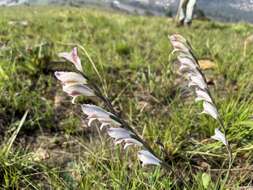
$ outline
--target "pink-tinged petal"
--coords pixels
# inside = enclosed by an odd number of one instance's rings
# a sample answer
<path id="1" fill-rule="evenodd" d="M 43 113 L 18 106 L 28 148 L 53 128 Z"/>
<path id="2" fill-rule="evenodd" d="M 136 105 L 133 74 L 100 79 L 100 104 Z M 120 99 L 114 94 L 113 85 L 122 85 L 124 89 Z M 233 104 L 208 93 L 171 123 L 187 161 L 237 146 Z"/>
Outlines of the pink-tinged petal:
<path id="1" fill-rule="evenodd" d="M 228 143 L 226 139 L 224 134 L 217 128 L 215 130 L 215 134 L 210 138 L 212 138 L 221 142 L 225 145 L 226 145 L 227 147 Z"/>
<path id="2" fill-rule="evenodd" d="M 93 90 L 88 87 L 88 86 L 80 84 L 75 84 L 71 85 L 64 85 L 63 87 L 63 91 L 67 93 L 69 96 L 73 97 L 72 102 L 74 104 L 76 97 L 80 96 L 81 95 L 87 96 L 88 97 L 92 97 L 96 96 Z"/>
<path id="3" fill-rule="evenodd" d="M 195 62 L 195 61 L 189 58 L 185 57 L 179 57 L 178 60 L 180 64 L 189 68 L 189 70 L 195 70 L 199 67 L 198 66 Z"/>
<path id="4" fill-rule="evenodd" d="M 191 48 L 186 39 L 182 36 L 178 34 L 174 34 L 174 35 L 169 36 L 169 39 L 173 47 L 174 48 L 173 53 L 176 52 L 190 54 L 190 52 Z"/>
<path id="5" fill-rule="evenodd" d="M 200 113 L 204 113 L 209 115 L 215 119 L 217 120 L 219 115 L 217 110 L 215 106 L 211 103 L 206 101 L 204 101 L 203 104 L 203 108 L 204 108 L 203 112 Z"/>
<path id="6" fill-rule="evenodd" d="M 207 89 L 207 85 L 202 76 L 200 73 L 196 74 L 197 73 L 189 73 L 188 75 L 190 79 L 190 81 L 188 85 L 189 87 L 193 86 L 197 87 L 195 86 L 199 87 L 199 88 L 204 90 Z"/>
<path id="7" fill-rule="evenodd" d="M 133 138 L 126 138 L 125 140 L 124 138 L 125 146 L 124 144 L 124 149 L 125 149 L 129 146 L 135 145 L 139 146 L 143 146 L 143 144 L 137 140 Z"/>
<path id="8" fill-rule="evenodd" d="M 196 92 L 197 97 L 196 98 L 195 100 L 196 102 L 201 101 L 206 101 L 212 103 L 213 103 L 211 98 L 209 94 L 204 90 L 197 89 Z"/>
<path id="9" fill-rule="evenodd" d="M 88 104 L 84 104 L 80 107 L 82 107 L 82 112 L 83 110 L 84 114 L 88 116 L 88 119 L 93 118 L 97 119 L 102 124 L 101 128 L 102 128 L 107 125 L 121 126 L 120 125 L 122 124 L 111 118 L 115 117 L 112 113 L 108 112 L 101 108 L 97 106 Z"/>
<path id="10" fill-rule="evenodd" d="M 90 117 L 92 116 L 93 117 L 108 118 L 109 118 L 110 115 L 114 115 L 110 113 L 99 107 L 95 105 L 87 104 L 83 104 L 82 107 L 82 111 L 87 115 Z"/>
<path id="11" fill-rule="evenodd" d="M 179 72 L 183 74 L 190 71 L 189 67 L 185 65 L 180 65 L 179 70 Z"/>
<path id="12" fill-rule="evenodd" d="M 182 36 L 178 34 L 174 34 L 170 36 L 169 35 L 169 40 L 172 41 L 178 41 L 182 43 L 185 43 L 186 45 L 187 41 L 183 36 Z"/>
<path id="13" fill-rule="evenodd" d="M 160 165 L 161 161 L 153 155 L 153 154 L 146 150 L 142 150 L 138 152 L 138 157 L 142 163 L 142 166 L 149 165 Z"/>
<path id="14" fill-rule="evenodd" d="M 83 71 L 80 58 L 79 57 L 77 51 L 77 47 L 75 47 L 70 53 L 64 52 L 58 54 L 58 56 L 67 60 L 68 61 L 69 61 L 74 64 L 77 69 L 78 70 L 82 72 Z"/>
<path id="15" fill-rule="evenodd" d="M 182 43 L 177 41 L 172 41 L 174 42 L 171 42 L 173 46 L 174 50 L 173 49 L 173 53 L 176 52 L 180 52 L 189 53 L 190 51 L 186 45 Z"/>
<path id="16" fill-rule="evenodd" d="M 142 146 L 143 144 L 133 137 L 136 136 L 133 133 L 126 129 L 122 128 L 109 128 L 107 131 L 109 136 L 113 138 L 114 138 L 114 143 L 117 144 L 125 143 L 124 148 L 125 150 L 128 146 L 133 145 Z"/>
<path id="17" fill-rule="evenodd" d="M 70 72 L 56 71 L 55 74 L 56 78 L 61 81 L 64 85 L 75 84 L 87 84 L 87 79 L 85 78 L 80 74 L 74 72 Z"/>
<path id="18" fill-rule="evenodd" d="M 116 141 L 122 139 L 129 138 L 133 138 L 130 136 L 134 134 L 133 133 L 123 128 L 109 128 L 107 131 L 109 136 L 115 139 Z"/>
<path id="19" fill-rule="evenodd" d="M 93 90 L 91 89 L 86 85 L 79 84 L 75 84 L 73 85 L 69 85 L 63 86 L 63 91 L 69 94 L 69 95 L 74 97 L 75 96 L 83 95 L 89 97 L 95 96 L 95 94 Z"/>

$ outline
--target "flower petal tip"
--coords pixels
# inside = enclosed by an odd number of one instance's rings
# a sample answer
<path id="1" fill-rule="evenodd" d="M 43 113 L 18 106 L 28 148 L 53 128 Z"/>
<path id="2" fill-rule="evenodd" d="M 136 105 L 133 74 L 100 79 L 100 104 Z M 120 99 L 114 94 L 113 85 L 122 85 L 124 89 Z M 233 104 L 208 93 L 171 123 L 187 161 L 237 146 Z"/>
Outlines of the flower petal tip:
<path id="1" fill-rule="evenodd" d="M 211 138 L 217 140 L 221 142 L 226 146 L 228 145 L 228 143 L 226 139 L 224 134 L 217 128 L 215 129 L 215 133 L 212 137 L 211 135 Z"/>
<path id="2" fill-rule="evenodd" d="M 142 163 L 142 166 L 149 165 L 160 165 L 161 161 L 153 155 L 153 154 L 146 150 L 142 150 L 138 152 L 138 157 Z"/>

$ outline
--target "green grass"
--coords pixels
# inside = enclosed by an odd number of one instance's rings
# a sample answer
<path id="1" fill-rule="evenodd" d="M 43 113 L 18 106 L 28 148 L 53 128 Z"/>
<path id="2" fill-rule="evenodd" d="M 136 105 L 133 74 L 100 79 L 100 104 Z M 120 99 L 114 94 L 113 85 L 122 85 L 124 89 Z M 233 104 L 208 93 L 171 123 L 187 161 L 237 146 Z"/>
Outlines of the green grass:
<path id="1" fill-rule="evenodd" d="M 82 119 L 79 108 L 70 104 L 70 98 L 63 93 L 59 84 L 53 76 L 53 71 L 66 69 L 67 65 L 54 62 L 59 60 L 57 53 L 71 50 L 73 44 L 83 45 L 96 64 L 104 80 L 102 85 L 84 53 L 79 51 L 86 74 L 103 88 L 113 102 L 115 107 L 132 126 L 149 141 L 161 156 L 165 156 L 155 142 L 162 142 L 169 154 L 168 162 L 177 173 L 182 173 L 188 185 L 185 189 L 205 189 L 203 182 L 209 175 L 211 179 L 206 189 L 217 189 L 226 171 L 227 163 L 225 146 L 209 138 L 218 124 L 212 119 L 204 115 L 198 115 L 202 107 L 193 101 L 193 95 L 184 96 L 186 82 L 176 73 L 175 57 L 171 55 L 172 48 L 169 43 L 167 36 L 178 32 L 190 41 L 198 58 L 211 60 L 218 65 L 214 69 L 204 71 L 208 79 L 214 83 L 210 87 L 226 124 L 229 128 L 228 135 L 235 157 L 230 177 L 226 185 L 227 189 L 253 185 L 251 174 L 253 159 L 251 152 L 253 148 L 253 122 L 251 118 L 253 110 L 252 96 L 253 86 L 253 53 L 252 46 L 248 45 L 247 54 L 243 56 L 243 46 L 245 38 L 253 33 L 253 26 L 245 23 L 231 24 L 203 21 L 194 21 L 192 28 L 177 28 L 171 19 L 165 18 L 132 16 L 94 9 L 58 7 L 16 7 L 14 8 L 0 8 L 0 136 L 2 147 L 8 146 L 8 140 L 16 129 L 24 113 L 29 109 L 29 113 L 10 150 L 7 157 L 3 152 L 0 157 L 0 187 L 4 189 L 166 189 L 183 189 L 180 184 L 176 183 L 177 177 L 158 167 L 141 167 L 134 149 L 126 151 L 119 147 L 115 147 L 110 139 L 103 133 L 99 133 L 96 128 L 87 128 Z M 85 98 L 83 102 L 91 102 Z"/>

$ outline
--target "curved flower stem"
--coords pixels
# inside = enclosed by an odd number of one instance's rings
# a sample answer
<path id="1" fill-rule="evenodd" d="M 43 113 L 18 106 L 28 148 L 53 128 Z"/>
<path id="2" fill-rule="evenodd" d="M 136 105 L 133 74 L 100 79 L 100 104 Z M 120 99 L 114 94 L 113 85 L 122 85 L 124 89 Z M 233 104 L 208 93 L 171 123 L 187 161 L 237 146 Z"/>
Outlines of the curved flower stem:
<path id="1" fill-rule="evenodd" d="M 83 51 L 85 55 L 88 59 L 95 71 L 102 83 L 102 78 L 99 72 L 98 71 L 98 70 L 95 64 L 88 53 L 86 49 L 82 46 L 76 43 L 66 43 L 58 41 L 56 41 L 56 43 L 67 46 L 73 46 L 77 47 L 76 46 L 78 47 Z"/>
<path id="2" fill-rule="evenodd" d="M 106 83 L 104 82 L 103 79 L 98 70 L 95 63 L 94 62 L 85 48 L 86 47 L 84 47 L 81 45 L 77 43 L 67 43 L 61 42 L 57 41 L 59 42 L 55 42 L 62 45 L 71 46 L 75 46 L 81 49 L 85 55 L 88 59 L 96 73 L 98 77 L 102 84 Z"/>
<path id="3" fill-rule="evenodd" d="M 229 167 L 232 163 L 232 150 L 230 145 L 228 141 L 227 142 L 226 149 L 227 149 L 229 160 Z M 226 130 L 225 126 L 220 117 L 219 116 L 218 121 L 224 133 L 225 139 L 227 139 L 226 134 Z"/>
<path id="4" fill-rule="evenodd" d="M 85 55 L 88 59 L 96 73 L 99 78 L 102 83 L 103 81 L 102 76 L 100 74 L 95 64 L 87 51 L 83 46 L 79 45 L 77 45 L 84 53 Z"/>
<path id="5" fill-rule="evenodd" d="M 217 119 L 218 123 L 219 123 L 220 127 L 223 131 L 225 138 L 227 142 L 228 143 L 224 146 L 226 146 L 229 162 L 227 173 L 225 178 L 225 182 L 224 182 L 225 184 L 227 180 L 230 173 L 230 172 L 232 165 L 233 158 L 232 154 L 232 150 L 230 144 L 227 139 L 226 130 L 226 128 L 222 119 L 221 118 L 220 113 L 217 115 L 219 115 Z M 213 97 L 212 96 L 208 88 L 206 90 L 212 101 L 215 106 L 216 107 L 217 107 Z M 196 63 L 199 65 L 198 59 L 195 56 L 192 50 L 190 50 L 190 52 Z M 201 74 L 203 78 L 207 85 L 207 81 L 205 76 L 199 68 L 198 70 L 200 74 Z"/>

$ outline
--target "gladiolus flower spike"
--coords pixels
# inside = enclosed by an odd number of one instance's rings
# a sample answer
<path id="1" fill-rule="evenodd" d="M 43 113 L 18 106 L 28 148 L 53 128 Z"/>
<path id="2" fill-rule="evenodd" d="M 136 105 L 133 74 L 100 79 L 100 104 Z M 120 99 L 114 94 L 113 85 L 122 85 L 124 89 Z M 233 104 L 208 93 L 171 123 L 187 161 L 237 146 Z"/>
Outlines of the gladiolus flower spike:
<path id="1" fill-rule="evenodd" d="M 61 81 L 63 91 L 73 98 L 72 102 L 74 105 L 76 97 L 80 96 L 93 97 L 97 97 L 101 99 L 111 112 L 109 112 L 95 105 L 86 104 L 80 105 L 83 112 L 87 117 L 88 122 L 88 126 L 92 125 L 93 121 L 97 121 L 101 124 L 100 127 L 101 131 L 105 128 L 109 136 L 114 139 L 114 144 L 124 144 L 124 150 L 130 146 L 135 146 L 140 147 L 144 150 L 138 151 L 138 157 L 141 162 L 143 166 L 146 165 L 162 165 L 168 169 L 168 165 L 155 155 L 154 151 L 151 148 L 142 138 L 138 136 L 134 129 L 129 126 L 123 119 L 119 117 L 108 99 L 101 94 L 103 94 L 100 89 L 96 86 L 91 84 L 91 82 L 85 77 L 81 63 L 81 61 L 77 53 L 77 48 L 75 48 L 69 53 L 59 53 L 59 57 L 63 58 L 72 63 L 73 63 L 78 71 L 74 72 L 56 71 L 55 74 L 56 78 Z"/>
<path id="2" fill-rule="evenodd" d="M 175 34 L 168 37 L 174 49 L 173 52 L 178 54 L 179 70 L 182 74 L 186 76 L 188 80 L 188 86 L 193 88 L 195 92 L 196 96 L 195 102 L 202 101 L 203 103 L 203 109 L 202 113 L 206 114 L 218 121 L 221 127 L 224 132 L 224 134 L 217 128 L 215 130 L 215 134 L 212 138 L 221 142 L 225 145 L 228 151 L 228 155 L 230 160 L 231 160 L 232 155 L 230 147 L 226 138 L 225 131 L 225 127 L 221 119 L 216 106 L 208 88 L 204 74 L 202 73 L 197 60 L 193 53 L 193 51 L 190 45 L 185 38 L 177 34 Z"/>

